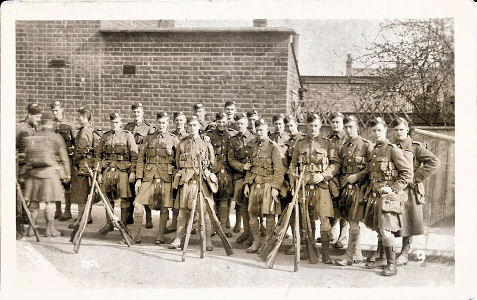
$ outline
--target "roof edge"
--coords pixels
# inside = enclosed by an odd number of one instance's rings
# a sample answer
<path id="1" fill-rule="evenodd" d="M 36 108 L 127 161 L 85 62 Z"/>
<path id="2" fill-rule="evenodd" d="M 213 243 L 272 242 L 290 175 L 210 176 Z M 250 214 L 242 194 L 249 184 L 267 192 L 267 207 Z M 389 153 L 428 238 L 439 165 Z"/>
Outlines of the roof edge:
<path id="1" fill-rule="evenodd" d="M 136 33 L 134 32 L 143 33 L 167 33 L 171 32 L 184 33 L 190 33 L 188 32 L 196 33 L 200 32 L 235 33 L 249 32 L 256 33 L 264 32 L 271 33 L 281 33 L 296 34 L 295 30 L 293 29 L 281 27 L 232 27 L 228 28 L 212 27 L 176 27 L 172 28 L 127 28 L 122 29 L 118 28 L 102 28 L 98 31 L 101 33 Z"/>

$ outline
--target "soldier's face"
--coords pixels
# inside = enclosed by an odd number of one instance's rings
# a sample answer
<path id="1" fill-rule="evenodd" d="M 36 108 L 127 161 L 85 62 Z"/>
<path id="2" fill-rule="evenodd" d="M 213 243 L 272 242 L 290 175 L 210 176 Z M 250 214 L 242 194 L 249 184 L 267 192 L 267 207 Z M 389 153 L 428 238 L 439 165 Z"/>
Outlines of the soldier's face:
<path id="1" fill-rule="evenodd" d="M 87 121 L 87 117 L 81 114 L 78 114 L 78 119 L 80 124 L 82 125 L 86 123 Z"/>
<path id="2" fill-rule="evenodd" d="M 163 133 L 167 131 L 167 128 L 169 123 L 167 118 L 161 118 L 157 120 L 158 130 L 161 133 Z"/>
<path id="3" fill-rule="evenodd" d="M 291 134 L 296 134 L 298 132 L 298 128 L 296 122 L 293 120 L 289 120 L 287 125 L 288 129 L 289 130 Z"/>
<path id="4" fill-rule="evenodd" d="M 227 120 L 225 119 L 218 119 L 217 121 L 216 119 L 217 128 L 220 130 L 224 130 L 226 128 L 227 124 Z"/>
<path id="5" fill-rule="evenodd" d="M 331 123 L 331 127 L 333 131 L 342 131 L 343 129 L 343 118 L 339 117 L 334 119 L 333 119 Z"/>
<path id="6" fill-rule="evenodd" d="M 281 119 L 276 121 L 275 120 L 274 124 L 276 131 L 280 133 L 283 133 L 285 129 L 285 125 L 283 120 Z"/>
<path id="7" fill-rule="evenodd" d="M 141 121 L 143 120 L 144 112 L 142 108 L 139 108 L 133 111 L 135 118 L 136 121 Z"/>
<path id="8" fill-rule="evenodd" d="M 237 124 L 238 128 L 238 129 L 240 132 L 245 133 L 247 131 L 248 121 L 247 119 L 241 118 L 243 119 L 239 119 L 236 124 Z"/>
<path id="9" fill-rule="evenodd" d="M 56 106 L 52 109 L 53 114 L 55 118 L 55 119 L 60 120 L 61 120 L 63 115 L 63 111 L 60 107 Z"/>
<path id="10" fill-rule="evenodd" d="M 175 120 L 175 122 L 174 120 L 177 129 L 184 129 L 185 127 L 186 121 L 186 117 L 182 115 L 180 116 L 178 116 Z"/>
<path id="11" fill-rule="evenodd" d="M 196 136 L 194 135 L 199 135 L 199 131 L 201 126 L 199 122 L 195 121 L 188 123 L 189 129 L 190 134 Z"/>
<path id="12" fill-rule="evenodd" d="M 353 138 L 357 137 L 358 135 L 358 127 L 356 123 L 357 122 L 352 121 L 344 125 L 344 129 L 348 137 Z"/>
<path id="13" fill-rule="evenodd" d="M 39 114 L 37 115 L 30 115 L 30 120 L 31 124 L 35 125 L 33 126 L 38 126 L 40 122 L 41 118 L 41 115 Z"/>
<path id="14" fill-rule="evenodd" d="M 230 105 L 232 106 L 229 106 L 225 108 L 225 112 L 229 118 L 229 119 L 233 118 L 234 115 L 236 111 L 236 109 L 234 105 Z"/>
<path id="15" fill-rule="evenodd" d="M 199 119 L 203 120 L 205 117 L 205 110 L 204 108 L 200 108 L 195 111 L 195 112 L 199 118 Z"/>
<path id="16" fill-rule="evenodd" d="M 258 116 L 252 116 L 254 117 L 250 117 L 248 120 L 249 123 L 249 127 L 252 131 L 255 127 L 255 121 L 258 120 Z"/>
<path id="17" fill-rule="evenodd" d="M 399 140 L 403 140 L 407 138 L 409 132 L 409 128 L 404 124 L 399 124 L 398 126 L 394 127 L 394 130 L 397 135 Z"/>
<path id="18" fill-rule="evenodd" d="M 312 136 L 313 137 L 318 137 L 320 133 L 321 126 L 321 122 L 319 120 L 315 120 L 312 122 L 307 124 L 308 134 Z"/>
<path id="19" fill-rule="evenodd" d="M 262 125 L 258 127 L 257 126 L 256 131 L 257 137 L 261 140 L 265 140 L 268 136 L 268 125 Z"/>
<path id="20" fill-rule="evenodd" d="M 385 141 L 386 139 L 387 128 L 382 124 L 378 124 L 370 129 L 374 138 L 376 142 L 381 141 Z"/>
<path id="21" fill-rule="evenodd" d="M 112 131 L 116 131 L 120 130 L 122 123 L 120 119 L 116 119 L 114 120 L 110 120 L 110 126 Z"/>

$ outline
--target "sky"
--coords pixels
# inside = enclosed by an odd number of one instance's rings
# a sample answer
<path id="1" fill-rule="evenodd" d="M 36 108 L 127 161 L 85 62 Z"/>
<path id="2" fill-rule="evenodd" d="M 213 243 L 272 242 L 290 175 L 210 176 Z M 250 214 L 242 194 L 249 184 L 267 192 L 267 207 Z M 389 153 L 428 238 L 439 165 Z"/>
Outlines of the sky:
<path id="1" fill-rule="evenodd" d="M 300 75 L 304 76 L 309 75 L 323 75 L 334 76 L 345 75 L 347 54 L 350 54 L 355 57 L 362 53 L 367 41 L 372 41 L 378 33 L 379 29 L 379 24 L 385 20 L 345 20 L 335 19 L 325 20 L 321 19 L 319 20 L 268 20 L 267 27 L 284 27 L 294 29 L 299 35 L 299 41 L 298 58 Z M 190 26 L 195 27 L 249 27 L 253 25 L 252 20 L 228 20 L 224 21 L 216 20 L 185 20 L 181 21 L 176 21 L 175 27 L 186 27 Z M 362 67 L 358 63 L 354 63 L 353 67 Z"/>

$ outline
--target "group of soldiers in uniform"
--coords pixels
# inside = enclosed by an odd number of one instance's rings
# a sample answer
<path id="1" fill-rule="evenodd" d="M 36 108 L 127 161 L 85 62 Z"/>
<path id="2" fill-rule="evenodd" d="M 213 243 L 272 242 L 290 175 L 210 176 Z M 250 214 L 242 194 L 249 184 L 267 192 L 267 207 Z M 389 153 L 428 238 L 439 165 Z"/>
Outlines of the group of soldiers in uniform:
<path id="1" fill-rule="evenodd" d="M 216 114 L 213 122 L 207 122 L 203 103 L 194 104 L 194 114 L 187 118 L 183 112 L 175 112 L 171 117 L 166 111 L 157 113 L 155 126 L 144 123 L 144 107 L 139 103 L 131 106 L 135 120 L 123 126 L 121 114 L 113 113 L 109 116 L 110 130 L 102 134 L 91 126 L 91 112 L 84 108 L 78 110 L 79 128 L 65 121 L 61 102 L 55 100 L 50 111 L 41 111 L 37 104 L 29 104 L 27 118 L 17 125 L 18 180 L 21 184 L 35 223 L 39 210 L 44 209 L 47 222 L 46 234 L 53 237 L 60 234 L 54 225 L 54 218 L 64 221 L 71 219 L 71 202 L 78 205 L 77 223 L 83 214 L 91 183 L 86 164 L 91 168 L 99 164 L 98 182 L 110 200 L 120 199 L 121 221 L 127 224 L 136 244 L 142 242 L 144 213 L 146 217 L 145 228 L 153 228 L 151 210 L 160 210 L 156 245 L 170 242 L 169 249 L 180 248 L 195 198 L 200 190 L 215 210 L 225 235 L 231 239 L 230 211 L 235 209 L 236 220 L 233 232 L 244 231 L 235 241 L 248 244 L 247 253 L 254 253 L 273 235 L 277 218 L 295 194 L 297 178 L 303 173 L 303 194 L 306 199 L 314 239 L 318 219 L 323 263 L 347 266 L 363 261 L 360 244 L 360 222 L 378 233 L 378 249 L 366 258 L 366 268 L 383 267 L 382 275 L 396 275 L 396 265 L 407 265 L 412 236 L 424 233 L 422 207 L 424 196 L 423 181 L 438 169 L 439 159 L 422 144 L 411 139 L 409 122 L 403 118 L 393 120 L 391 125 L 398 137 L 394 144 L 387 139 L 387 123 L 381 118 L 374 118 L 368 123 L 373 142 L 359 136 L 359 120 L 353 115 L 331 114 L 331 132 L 326 136 L 321 133 L 322 121 L 318 114 L 309 114 L 306 119 L 306 133 L 300 132 L 295 116 L 274 115 L 270 125 L 255 111 L 237 113 L 235 102 L 226 101 L 223 112 Z M 205 219 L 206 251 L 213 250 L 211 239 L 214 231 L 207 213 Z M 330 243 L 336 239 L 335 247 L 342 248 L 348 239 L 345 255 L 334 260 L 330 257 Z M 107 213 L 107 222 L 99 231 L 105 234 L 115 229 Z M 401 253 L 396 253 L 396 237 L 403 237 Z M 332 237 L 332 227 L 340 225 L 339 237 Z M 175 231 L 175 238 L 168 242 L 165 235 Z M 171 119 L 176 129 L 169 130 Z M 285 254 L 294 254 L 291 246 Z M 170 211 L 173 216 L 167 228 Z M 65 212 L 60 210 L 65 201 Z"/>

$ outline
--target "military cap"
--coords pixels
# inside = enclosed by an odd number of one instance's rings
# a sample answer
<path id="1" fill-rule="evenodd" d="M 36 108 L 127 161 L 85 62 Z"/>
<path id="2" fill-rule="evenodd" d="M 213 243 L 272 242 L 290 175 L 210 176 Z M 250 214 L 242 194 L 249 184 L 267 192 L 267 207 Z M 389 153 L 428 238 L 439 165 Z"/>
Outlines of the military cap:
<path id="1" fill-rule="evenodd" d="M 264 125 L 268 125 L 268 123 L 263 119 L 258 119 L 260 120 L 256 120 L 255 123 L 255 127 L 263 126 Z"/>
<path id="2" fill-rule="evenodd" d="M 403 124 L 407 127 L 409 127 L 409 123 L 405 118 L 400 117 L 396 118 L 396 119 L 392 121 L 391 126 L 391 127 L 395 127 L 401 124 Z"/>
<path id="3" fill-rule="evenodd" d="M 227 119 L 227 114 L 225 113 L 216 113 L 215 118 L 215 120 L 218 120 Z"/>
<path id="4" fill-rule="evenodd" d="M 321 119 L 319 115 L 315 113 L 314 113 L 307 115 L 307 123 L 311 123 L 315 121 L 315 120 L 319 120 L 321 123 Z"/>
<path id="5" fill-rule="evenodd" d="M 275 115 L 272 117 L 272 121 L 273 123 L 279 120 L 284 120 L 285 118 L 284 114 L 278 114 L 280 115 Z"/>
<path id="6" fill-rule="evenodd" d="M 332 114 L 331 112 L 330 119 L 331 120 L 332 120 L 336 118 L 342 118 L 343 120 L 344 116 L 342 113 L 338 112 L 333 112 Z"/>
<path id="7" fill-rule="evenodd" d="M 291 115 L 287 115 L 284 120 L 285 124 L 287 124 L 291 121 L 295 121 L 296 123 L 296 119 L 293 115 L 289 114 Z"/>
<path id="8" fill-rule="evenodd" d="M 44 124 L 50 121 L 53 121 L 54 119 L 53 113 L 50 111 L 43 111 L 41 114 L 41 124 Z"/>
<path id="9" fill-rule="evenodd" d="M 201 103 L 197 103 L 193 105 L 193 108 L 195 111 L 201 108 L 203 108 L 203 104 Z"/>
<path id="10" fill-rule="evenodd" d="M 50 104 L 50 108 L 53 109 L 56 107 L 61 107 L 62 103 L 59 101 L 57 100 L 51 103 Z"/>
<path id="11" fill-rule="evenodd" d="M 346 116 L 343 121 L 343 124 L 346 124 L 354 121 L 355 122 L 358 124 L 358 119 L 355 117 L 357 116 L 351 115 L 347 116 Z"/>
<path id="12" fill-rule="evenodd" d="M 158 112 L 156 116 L 156 119 L 167 118 L 168 118 L 168 116 L 167 112 Z"/>
<path id="13" fill-rule="evenodd" d="M 117 112 L 113 113 L 111 113 L 109 117 L 111 121 L 112 120 L 121 119 L 120 114 Z"/>
<path id="14" fill-rule="evenodd" d="M 28 104 L 27 110 L 30 115 L 39 115 L 41 114 L 41 110 L 37 103 L 32 103 Z"/>
<path id="15" fill-rule="evenodd" d="M 385 121 L 380 117 L 374 117 L 369 121 L 368 126 L 369 127 L 373 127 L 379 124 L 381 124 L 385 127 L 387 127 L 387 125 Z"/>
<path id="16" fill-rule="evenodd" d="M 247 114 L 245 113 L 240 113 L 238 114 L 233 118 L 237 121 L 241 119 L 247 119 Z"/>
<path id="17" fill-rule="evenodd" d="M 173 119 L 175 119 L 180 116 L 185 116 L 183 112 L 181 111 L 177 112 L 174 112 L 173 115 Z"/>
<path id="18" fill-rule="evenodd" d="M 200 123 L 199 117 L 197 115 L 193 115 L 187 119 L 188 124 L 193 123 L 191 122 L 196 122 Z"/>
<path id="19" fill-rule="evenodd" d="M 141 109 L 139 108 L 143 109 L 143 107 L 142 103 L 137 103 L 139 104 L 132 104 L 131 106 L 131 110 L 133 111 L 137 109 Z"/>
<path id="20" fill-rule="evenodd" d="M 258 112 L 255 110 L 247 112 L 247 118 L 250 118 L 256 116 L 258 117 Z"/>
<path id="21" fill-rule="evenodd" d="M 236 104 L 235 101 L 226 101 L 224 106 L 225 108 L 230 106 L 234 106 Z"/>

